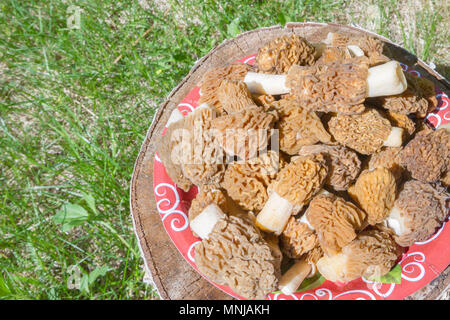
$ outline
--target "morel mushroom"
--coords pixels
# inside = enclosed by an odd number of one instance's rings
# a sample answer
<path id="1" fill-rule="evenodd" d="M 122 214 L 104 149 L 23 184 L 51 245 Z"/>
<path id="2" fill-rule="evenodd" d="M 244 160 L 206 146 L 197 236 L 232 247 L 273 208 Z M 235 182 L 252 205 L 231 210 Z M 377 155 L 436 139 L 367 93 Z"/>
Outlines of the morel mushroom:
<path id="1" fill-rule="evenodd" d="M 332 47 L 345 48 L 356 51 L 357 50 L 367 57 L 371 66 L 380 64 L 385 63 L 390 60 L 383 54 L 384 43 L 378 39 L 368 36 L 354 36 L 350 37 L 337 33 L 332 33 L 330 32 L 324 42 L 325 43 L 332 46 Z"/>
<path id="2" fill-rule="evenodd" d="M 281 150 L 291 155 L 296 154 L 302 146 L 308 145 L 312 145 L 318 142 L 329 143 L 331 142 L 331 136 L 325 129 L 320 119 L 314 111 L 308 111 L 301 107 L 295 100 L 285 98 L 272 103 L 272 107 L 278 111 L 279 116 L 279 120 L 276 125 L 275 128 L 279 130 L 279 145 Z"/>
<path id="3" fill-rule="evenodd" d="M 434 84 L 430 81 L 424 78 L 414 76 L 406 72 L 405 76 L 407 81 L 407 89 L 402 93 L 385 97 L 378 97 L 370 100 L 376 105 L 397 113 L 406 114 L 415 114 L 421 118 L 425 117 L 427 113 L 433 110 L 437 105 L 435 94 Z"/>
<path id="4" fill-rule="evenodd" d="M 371 171 L 377 168 L 382 167 L 386 168 L 393 174 L 397 181 L 399 181 L 404 171 L 403 167 L 400 163 L 400 154 L 402 150 L 402 147 L 385 147 L 380 151 L 371 155 L 368 165 L 368 169 Z"/>
<path id="5" fill-rule="evenodd" d="M 213 128 L 217 130 L 216 134 L 220 145 L 227 154 L 233 156 L 237 156 L 243 160 L 255 158 L 258 152 L 266 148 L 276 117 L 273 113 L 265 113 L 260 107 L 253 105 L 241 111 L 219 117 L 213 120 L 212 124 Z"/>
<path id="6" fill-rule="evenodd" d="M 228 218 L 219 220 L 214 226 L 212 232 L 195 247 L 195 262 L 199 271 L 212 281 L 221 285 L 227 285 L 236 293 L 248 299 L 261 299 L 265 298 L 267 294 L 277 289 L 280 275 L 279 264 L 280 266 L 280 256 L 275 254 L 271 246 L 266 242 L 258 229 L 250 222 L 246 219 L 235 216 L 229 216 Z"/>
<path id="7" fill-rule="evenodd" d="M 440 176 L 448 170 L 450 161 L 450 133 L 444 129 L 440 129 L 435 131 L 428 130 L 424 130 L 416 134 L 416 136 L 406 145 L 401 153 L 401 164 L 404 165 L 411 174 L 413 178 L 425 182 L 433 182 L 439 180 Z"/>
<path id="8" fill-rule="evenodd" d="M 388 110 L 385 114 L 387 118 L 390 122 L 392 126 L 397 127 L 403 129 L 404 136 L 404 140 L 408 139 L 411 135 L 412 136 L 416 129 L 416 125 L 414 121 L 406 115 L 404 114 L 394 112 L 390 110 Z"/>
<path id="9" fill-rule="evenodd" d="M 347 63 L 334 62 L 326 64 L 319 64 L 312 66 L 304 66 L 292 65 L 287 75 L 276 75 L 248 72 L 244 80 L 252 93 L 270 94 L 274 95 L 291 93 L 301 102 L 313 110 L 344 112 L 347 108 L 349 113 L 356 113 L 352 108 L 360 109 L 362 104 L 366 98 L 399 94 L 406 90 L 407 85 L 406 80 L 400 65 L 397 61 L 391 61 L 369 69 L 363 58 L 356 58 L 360 63 L 355 62 Z"/>
<path id="10" fill-rule="evenodd" d="M 301 220 L 291 216 L 288 221 L 286 227 L 282 233 L 280 237 L 281 250 L 287 257 L 297 259 L 317 246 L 318 242 L 317 235 L 313 229 L 311 229 L 309 225 Z"/>
<path id="11" fill-rule="evenodd" d="M 284 168 L 279 173 L 276 179 L 269 188 L 269 198 L 261 211 L 258 215 L 256 220 L 257 226 L 266 231 L 274 233 L 279 236 L 283 231 L 291 215 L 297 213 L 314 195 L 320 191 L 327 175 L 328 169 L 324 157 L 320 154 L 295 158 Z"/>
<path id="12" fill-rule="evenodd" d="M 329 130 L 335 139 L 341 144 L 353 149 L 362 154 L 371 154 L 380 150 L 383 146 L 398 147 L 402 145 L 403 133 L 403 129 L 396 127 L 392 127 L 389 121 L 381 116 L 381 115 L 376 109 L 370 109 L 359 115 L 343 115 L 339 114 L 331 118 L 328 123 Z"/>
<path id="13" fill-rule="evenodd" d="M 269 151 L 266 153 L 262 154 L 255 158 L 249 160 L 242 163 L 236 162 L 228 165 L 223 178 L 222 186 L 227 192 L 230 197 L 240 205 L 243 209 L 260 211 L 268 199 L 267 188 L 275 178 L 280 169 L 284 167 L 286 163 L 276 151 Z"/>
<path id="14" fill-rule="evenodd" d="M 396 180 L 393 174 L 387 169 L 383 167 L 379 167 L 371 171 L 367 170 L 363 171 L 358 178 L 355 184 L 349 187 L 348 192 L 353 199 L 367 214 L 367 220 L 370 225 L 373 225 L 382 222 L 388 215 L 394 203 L 397 189 Z"/>
<path id="15" fill-rule="evenodd" d="M 305 213 L 307 219 L 317 234 L 319 243 L 325 254 L 330 255 L 337 254 L 340 250 L 354 239 L 359 231 L 363 229 L 366 225 L 366 213 L 354 205 L 354 204 L 332 194 L 320 194 L 313 198 L 310 203 L 308 208 Z"/>
<path id="16" fill-rule="evenodd" d="M 337 282 L 346 282 L 354 280 L 360 277 L 379 277 L 388 273 L 395 264 L 401 252 L 399 248 L 388 232 L 383 231 L 376 229 L 365 230 L 358 234 L 356 238 L 342 249 L 338 254 L 331 256 L 323 256 L 317 263 L 317 267 L 320 274 L 330 281 Z"/>
<path id="17" fill-rule="evenodd" d="M 384 223 L 395 233 L 394 238 L 399 245 L 404 246 L 409 246 L 418 241 L 426 241 L 442 224 L 448 214 L 448 202 L 450 195 L 444 187 L 438 185 L 432 186 L 431 184 L 422 182 L 415 180 L 410 180 L 404 184 L 403 188 L 400 192 L 389 215 Z"/>
<path id="18" fill-rule="evenodd" d="M 204 75 L 199 85 L 200 89 L 201 96 L 199 100 L 200 104 L 206 103 L 210 105 L 215 107 L 219 113 L 223 113 L 223 108 L 219 99 L 218 94 L 218 90 L 221 85 L 223 80 L 243 80 L 248 71 L 251 70 L 251 66 L 246 64 L 240 63 L 235 63 L 219 68 L 213 68 L 207 71 Z"/>
<path id="19" fill-rule="evenodd" d="M 320 153 L 325 154 L 329 161 L 329 173 L 324 184 L 332 186 L 335 190 L 340 191 L 346 190 L 351 183 L 356 179 L 361 169 L 361 162 L 357 154 L 353 151 L 343 146 L 319 145 L 304 146 L 298 151 L 299 155 L 306 155 Z"/>
<path id="20" fill-rule="evenodd" d="M 226 113 L 230 114 L 234 112 L 238 112 L 254 104 L 251 94 L 247 86 L 243 81 L 223 80 L 220 85 L 217 91 L 217 96 L 223 109 Z"/>
<path id="21" fill-rule="evenodd" d="M 170 178 L 178 187 L 187 192 L 190 188 L 192 184 L 190 180 L 183 175 L 182 164 L 179 160 L 179 156 L 175 150 L 179 150 L 182 145 L 184 135 L 186 128 L 186 123 L 182 114 L 176 108 L 170 117 L 167 125 L 167 129 L 164 135 L 160 137 L 157 143 L 157 150 L 159 157 L 164 165 L 167 173 Z"/>
<path id="22" fill-rule="evenodd" d="M 178 154 L 184 176 L 197 186 L 210 185 L 218 186 L 223 176 L 225 169 L 223 158 L 224 156 L 212 126 L 212 122 L 216 117 L 214 109 L 205 104 L 197 108 L 185 118 L 187 131 L 183 138 L 183 145 L 176 150 L 172 150 L 174 154 Z"/>
<path id="23" fill-rule="evenodd" d="M 315 62 L 317 53 L 315 47 L 312 45 L 305 39 L 292 33 L 290 36 L 283 36 L 272 40 L 259 49 L 256 58 L 256 65 L 259 71 L 265 73 L 274 73 L 279 74 L 286 73 L 293 64 L 303 65 L 311 65 Z"/>

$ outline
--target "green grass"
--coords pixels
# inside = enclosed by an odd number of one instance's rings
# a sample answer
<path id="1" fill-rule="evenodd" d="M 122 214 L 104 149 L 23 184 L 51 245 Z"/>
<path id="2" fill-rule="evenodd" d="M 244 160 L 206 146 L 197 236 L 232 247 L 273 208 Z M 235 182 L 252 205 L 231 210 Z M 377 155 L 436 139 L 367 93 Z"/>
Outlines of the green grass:
<path id="1" fill-rule="evenodd" d="M 156 291 L 149 285 L 142 284 L 143 267 L 129 214 L 129 183 L 134 163 L 156 108 L 187 73 L 196 61 L 225 39 L 247 30 L 292 21 L 353 22 L 391 38 L 427 61 L 433 61 L 447 77 L 449 16 L 445 1 L 382 1 L 362 6 L 357 1 L 220 1 L 119 1 L 35 1 L 3 0 L 0 6 L 0 299 L 158 299 Z M 72 4 L 82 9 L 80 29 L 67 29 L 68 8 Z M 59 224 L 62 211 L 69 204 L 78 205 L 72 225 Z M 80 290 L 69 285 L 74 279 L 74 267 L 80 271 Z M 412 2 L 421 4 L 415 8 L 408 5 Z M 147 31 L 146 37 L 136 41 Z"/>

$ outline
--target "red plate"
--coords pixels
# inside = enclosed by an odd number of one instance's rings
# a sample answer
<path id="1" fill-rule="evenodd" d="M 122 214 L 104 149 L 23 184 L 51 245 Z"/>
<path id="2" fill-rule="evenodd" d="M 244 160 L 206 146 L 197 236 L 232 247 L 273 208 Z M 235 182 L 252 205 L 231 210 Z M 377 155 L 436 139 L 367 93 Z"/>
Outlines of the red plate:
<path id="1" fill-rule="evenodd" d="M 401 268 L 401 284 L 385 284 L 373 282 L 363 278 L 352 281 L 342 286 L 332 282 L 326 281 L 316 288 L 289 295 L 278 293 L 270 293 L 266 299 L 279 300 L 283 299 L 306 300 L 328 300 L 351 299 L 361 300 L 370 299 L 401 299 L 413 293 L 427 284 L 441 273 L 450 263 L 450 249 L 448 245 L 450 238 L 450 228 L 447 223 L 442 226 L 431 238 L 423 242 L 417 242 L 406 250 L 400 262 Z M 154 178 L 153 185 L 157 205 L 164 227 L 172 241 L 188 263 L 197 270 L 193 255 L 195 245 L 200 242 L 199 238 L 194 237 L 189 227 L 188 212 L 191 201 L 196 195 L 198 191 L 197 187 L 193 187 L 187 193 L 177 187 L 168 176 L 162 163 L 157 154 L 154 161 Z M 436 97 L 439 102 L 438 107 L 425 118 L 433 127 L 450 122 L 449 97 L 436 87 Z M 195 87 L 178 105 L 178 109 L 185 115 L 192 111 L 198 106 L 199 94 L 199 87 Z M 207 279 L 215 286 L 234 297 L 240 299 L 244 299 L 232 291 L 229 287 L 216 284 Z M 420 73 L 406 65 L 402 64 L 403 70 L 420 77 Z M 237 61 L 254 64 L 256 54 Z"/>

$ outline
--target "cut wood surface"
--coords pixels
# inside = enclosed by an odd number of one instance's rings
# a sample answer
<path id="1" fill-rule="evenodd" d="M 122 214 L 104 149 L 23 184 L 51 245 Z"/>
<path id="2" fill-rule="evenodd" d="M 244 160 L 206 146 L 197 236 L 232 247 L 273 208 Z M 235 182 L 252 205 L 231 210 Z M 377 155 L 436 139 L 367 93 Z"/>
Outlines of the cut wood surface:
<path id="1" fill-rule="evenodd" d="M 367 34 L 379 38 L 386 43 L 386 55 L 411 67 L 420 72 L 422 76 L 432 81 L 444 92 L 448 92 L 450 87 L 447 81 L 422 61 L 404 49 L 394 44 L 385 38 L 355 27 L 335 24 L 309 23 L 288 23 L 285 27 L 277 26 L 253 30 L 242 34 L 233 39 L 225 41 L 196 63 L 189 73 L 169 95 L 166 100 L 159 108 L 147 133 L 136 162 L 131 182 L 130 201 L 131 215 L 145 265 L 159 294 L 162 299 L 234 299 L 208 282 L 195 270 L 187 263 L 172 242 L 164 228 L 159 214 L 157 210 L 153 187 L 153 164 L 156 146 L 155 142 L 161 134 L 170 115 L 180 102 L 199 82 L 204 73 L 210 68 L 222 66 L 255 53 L 260 47 L 273 38 L 294 33 L 306 38 L 309 42 L 318 42 L 326 38 L 328 32 L 338 32 L 346 34 Z M 436 299 L 447 290 L 450 282 L 449 267 L 429 284 L 406 299 Z"/>

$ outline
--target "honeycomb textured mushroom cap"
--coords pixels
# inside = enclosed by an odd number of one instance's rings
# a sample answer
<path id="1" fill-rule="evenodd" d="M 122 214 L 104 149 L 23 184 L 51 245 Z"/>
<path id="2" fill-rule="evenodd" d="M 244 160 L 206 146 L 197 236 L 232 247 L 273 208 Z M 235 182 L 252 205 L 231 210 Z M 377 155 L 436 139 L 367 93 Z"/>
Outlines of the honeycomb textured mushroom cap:
<path id="1" fill-rule="evenodd" d="M 228 219 L 219 221 L 214 227 L 208 239 L 203 239 L 195 248 L 195 262 L 198 269 L 203 274 L 209 279 L 221 285 L 227 285 L 236 293 L 248 299 L 261 299 L 265 298 L 267 294 L 277 289 L 278 281 L 280 274 L 279 266 L 280 264 L 279 257 L 275 256 L 272 249 L 255 226 L 247 220 L 236 216 L 229 216 Z"/>
<path id="2" fill-rule="evenodd" d="M 227 200 L 224 194 L 220 189 L 216 189 L 210 186 L 206 186 L 201 188 L 194 199 L 192 200 L 191 205 L 189 209 L 188 216 L 189 220 L 191 221 L 201 213 L 206 207 L 212 203 L 216 204 L 223 212 L 228 212 L 228 205 Z"/>
<path id="3" fill-rule="evenodd" d="M 342 191 L 347 189 L 350 184 L 354 181 L 360 172 L 361 168 L 361 162 L 356 152 L 353 151 L 343 146 L 338 145 L 338 146 L 322 145 L 303 146 L 299 151 L 299 155 L 307 155 L 311 154 L 322 153 L 328 156 L 329 172 L 324 184 L 332 186 L 335 190 Z"/>
<path id="4" fill-rule="evenodd" d="M 257 152 L 265 148 L 268 143 L 268 138 L 274 125 L 276 118 L 274 114 L 265 112 L 259 107 L 254 105 L 241 111 L 215 118 L 212 124 L 213 128 L 217 130 L 216 134 L 220 145 L 227 154 L 240 157 L 242 160 L 247 159 L 251 159 L 257 155 Z"/>
<path id="5" fill-rule="evenodd" d="M 425 241 L 440 227 L 447 216 L 449 212 L 448 202 L 450 195 L 445 188 L 439 185 L 432 186 L 431 184 L 422 182 L 415 180 L 411 180 L 405 183 L 394 205 L 400 212 L 400 214 L 404 221 L 405 226 L 408 231 L 398 236 L 394 236 L 397 243 L 402 246 L 409 246 L 418 241 Z"/>
<path id="6" fill-rule="evenodd" d="M 336 61 L 342 62 L 350 60 L 352 57 L 350 54 L 349 50 L 345 47 L 326 47 L 323 51 L 320 57 L 317 61 L 317 64 L 325 64 L 333 62 L 338 62 Z"/>
<path id="7" fill-rule="evenodd" d="M 305 259 L 308 263 L 315 266 L 320 259 L 321 258 L 325 255 L 324 254 L 323 250 L 320 245 L 315 247 L 306 254 Z"/>
<path id="8" fill-rule="evenodd" d="M 284 167 L 287 163 L 274 151 L 269 151 L 266 153 L 262 154 L 255 158 L 249 160 L 242 163 L 236 162 L 228 165 L 223 178 L 222 186 L 227 192 L 229 196 L 241 206 L 244 210 L 261 211 L 268 198 L 267 188 L 275 178 L 280 169 Z"/>
<path id="9" fill-rule="evenodd" d="M 423 118 L 429 112 L 437 107 L 437 101 L 435 95 L 434 83 L 424 78 L 416 77 L 406 72 L 405 74 L 408 86 L 406 91 L 398 95 L 373 98 L 369 99 L 377 105 L 391 111 L 402 114 L 415 114 L 419 117 Z"/>
<path id="10" fill-rule="evenodd" d="M 308 252 L 314 248 L 318 245 L 318 241 L 317 236 L 314 230 L 310 229 L 308 225 L 304 223 L 292 216 L 290 217 L 286 227 L 280 237 L 281 250 L 287 257 L 291 258 L 298 259 L 304 254 Z"/>
<path id="11" fill-rule="evenodd" d="M 308 67 L 295 65 L 290 68 L 286 78 L 286 86 L 290 88 L 291 92 L 303 106 L 309 110 L 329 112 L 337 112 L 345 114 L 350 114 L 361 113 L 364 109 L 363 103 L 368 93 L 367 76 L 368 78 L 368 66 L 363 59 L 356 59 L 350 63 L 333 62 L 326 64 L 320 64 Z"/>
<path id="12" fill-rule="evenodd" d="M 393 206 L 396 197 L 397 187 L 395 176 L 387 169 L 383 167 L 378 167 L 372 171 L 368 170 L 363 171 L 358 178 L 355 184 L 348 189 L 349 194 L 353 199 L 367 214 L 367 220 L 370 225 L 374 225 L 383 221 L 389 214 Z"/>
<path id="13" fill-rule="evenodd" d="M 190 188 L 192 184 L 190 180 L 184 176 L 179 156 L 176 151 L 181 149 L 184 134 L 183 134 L 186 129 L 186 124 L 185 119 L 181 119 L 181 120 L 170 124 L 163 136 L 162 135 L 157 143 L 157 150 L 159 157 L 164 165 L 167 173 L 170 178 L 178 187 L 187 192 Z"/>
<path id="14" fill-rule="evenodd" d="M 330 38 L 329 45 L 336 47 L 345 47 L 349 45 L 354 45 L 359 47 L 363 51 L 365 56 L 368 58 L 370 66 L 381 64 L 389 61 L 389 58 L 383 55 L 384 43 L 380 40 L 373 37 L 367 36 L 355 36 L 351 37 L 347 36 L 337 33 L 333 33 Z"/>
<path id="15" fill-rule="evenodd" d="M 220 85 L 217 91 L 217 95 L 221 105 L 223 109 L 226 113 L 230 114 L 234 112 L 238 112 L 244 109 L 249 106 L 254 105 L 254 100 L 253 102 L 252 96 L 247 86 L 243 81 L 231 80 L 223 80 Z"/>
<path id="16" fill-rule="evenodd" d="M 279 114 L 279 120 L 276 125 L 275 128 L 279 130 L 279 145 L 281 150 L 291 155 L 296 154 L 302 146 L 308 145 L 312 145 L 318 142 L 329 143 L 331 142 L 331 136 L 325 129 L 320 119 L 314 111 L 308 111 L 301 107 L 297 101 L 288 98 L 273 102 L 272 105 Z"/>
<path id="17" fill-rule="evenodd" d="M 400 249 L 388 232 L 375 229 L 361 231 L 354 240 L 343 248 L 341 253 L 332 257 L 325 256 L 319 260 L 317 265 L 320 273 L 328 280 L 345 282 L 354 280 L 360 277 L 378 277 L 387 274 L 395 264 L 400 254 Z"/>
<path id="18" fill-rule="evenodd" d="M 400 179 L 404 171 L 403 167 L 400 163 L 400 154 L 403 148 L 401 147 L 385 147 L 380 151 L 371 155 L 368 165 L 368 170 L 373 170 L 379 167 L 383 167 L 389 170 L 395 177 L 397 181 Z"/>
<path id="19" fill-rule="evenodd" d="M 272 103 L 276 101 L 275 97 L 273 95 L 261 94 L 253 94 L 252 97 L 254 101 L 258 106 L 263 107 L 263 109 L 266 111 L 270 111 L 268 110 L 272 109 Z"/>
<path id="20" fill-rule="evenodd" d="M 401 164 L 404 165 L 411 174 L 413 178 L 425 182 L 434 182 L 439 180 L 440 176 L 448 170 L 450 159 L 450 133 L 444 129 L 440 129 L 435 131 L 427 130 L 420 131 L 404 148 L 401 154 Z"/>
<path id="21" fill-rule="evenodd" d="M 287 200 L 292 204 L 301 206 L 309 202 L 310 199 L 321 189 L 328 174 L 328 167 L 325 158 L 320 153 L 308 156 L 300 156 L 294 159 L 285 167 L 279 172 L 276 179 L 269 188 L 272 188 L 281 197 Z"/>
<path id="22" fill-rule="evenodd" d="M 390 110 L 388 110 L 385 114 L 387 119 L 389 120 L 392 126 L 397 127 L 404 129 L 404 139 L 408 139 L 411 135 L 412 136 L 416 129 L 416 125 L 414 121 L 406 115 L 404 114 L 394 112 Z"/>
<path id="23" fill-rule="evenodd" d="M 199 100 L 199 104 L 207 103 L 217 109 L 219 113 L 223 113 L 224 111 L 221 103 L 218 96 L 217 92 L 223 80 L 244 80 L 245 77 L 248 71 L 249 71 L 253 68 L 249 65 L 241 63 L 235 63 L 219 68 L 213 68 L 207 71 L 203 76 L 201 81 L 199 85 L 200 86 L 201 96 Z"/>
<path id="24" fill-rule="evenodd" d="M 365 212 L 354 205 L 354 204 L 332 194 L 325 195 L 321 194 L 316 196 L 312 199 L 306 212 L 307 219 L 317 233 L 320 245 L 326 255 L 333 255 L 338 253 L 346 245 L 356 238 L 357 232 L 363 228 L 366 216 Z"/>
<path id="25" fill-rule="evenodd" d="M 316 49 L 305 39 L 292 33 L 290 36 L 283 36 L 272 40 L 258 50 L 258 53 L 256 57 L 256 65 L 259 71 L 263 73 L 281 74 L 286 73 L 292 65 L 313 65 L 316 59 Z"/>
<path id="26" fill-rule="evenodd" d="M 381 116 L 381 115 L 376 109 L 370 109 L 359 115 L 345 115 L 339 114 L 331 118 L 328 123 L 329 130 L 333 136 L 339 143 L 366 155 L 374 153 L 381 149 L 385 140 L 389 137 L 392 127 L 389 121 Z"/>
<path id="27" fill-rule="evenodd" d="M 185 118 L 187 131 L 187 135 L 183 138 L 184 148 L 181 148 L 179 152 L 184 176 L 190 180 L 195 185 L 201 186 L 206 185 L 211 185 L 218 186 L 223 177 L 225 171 L 225 167 L 223 159 L 224 155 L 219 145 L 219 142 L 212 129 L 212 122 L 215 118 L 215 110 L 211 108 L 203 108 L 193 112 Z"/>

